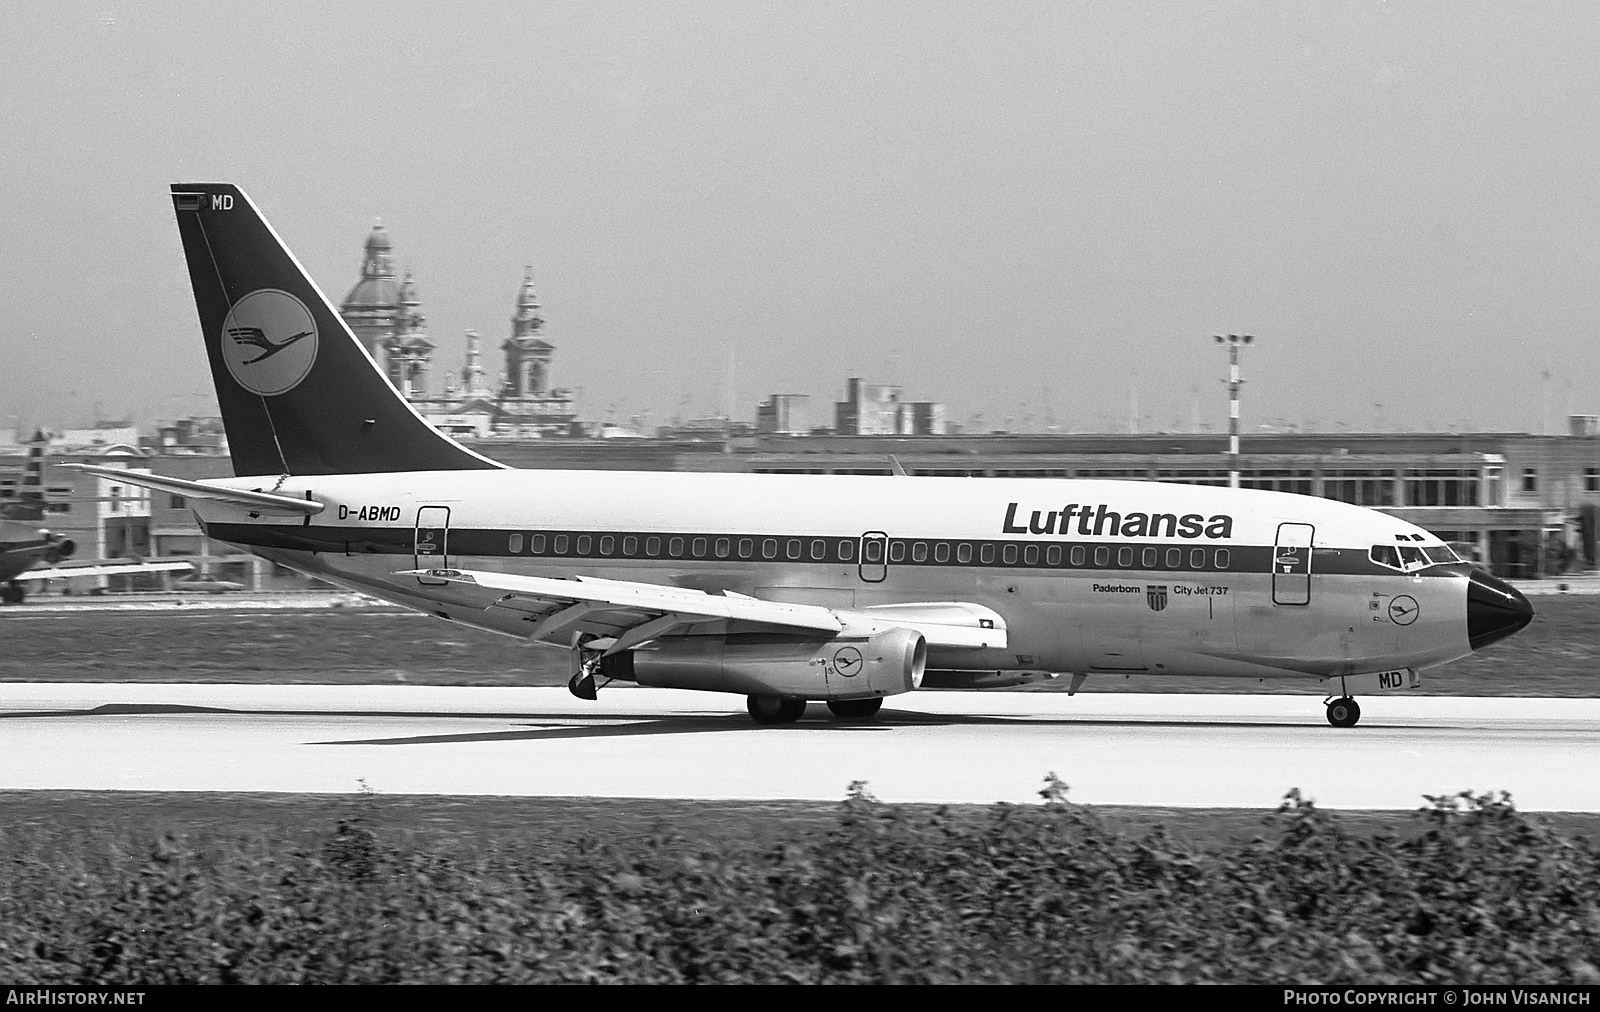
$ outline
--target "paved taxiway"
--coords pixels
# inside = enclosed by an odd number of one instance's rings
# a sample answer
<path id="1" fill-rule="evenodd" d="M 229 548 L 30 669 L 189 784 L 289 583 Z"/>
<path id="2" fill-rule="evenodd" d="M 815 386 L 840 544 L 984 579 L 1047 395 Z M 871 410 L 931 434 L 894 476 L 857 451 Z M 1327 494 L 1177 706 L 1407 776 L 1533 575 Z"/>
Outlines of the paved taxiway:
<path id="1" fill-rule="evenodd" d="M 1071 785 L 1071 798 L 1083 803 L 1268 808 L 1295 786 L 1326 807 L 1412 809 L 1428 794 L 1506 789 L 1523 810 L 1600 811 L 1600 700 L 1421 697 L 1367 697 L 1361 726 L 1343 731 L 1326 726 L 1318 696 L 1274 696 L 929 692 L 891 698 L 876 723 L 836 724 L 817 703 L 799 725 L 767 729 L 750 723 L 739 696 L 613 686 L 592 704 L 550 688 L 0 683 L 0 789 L 295 792 L 354 792 L 489 795 L 838 800 L 852 780 L 864 780 L 882 800 L 906 802 L 1032 801 L 1046 771 L 1055 771 Z"/>

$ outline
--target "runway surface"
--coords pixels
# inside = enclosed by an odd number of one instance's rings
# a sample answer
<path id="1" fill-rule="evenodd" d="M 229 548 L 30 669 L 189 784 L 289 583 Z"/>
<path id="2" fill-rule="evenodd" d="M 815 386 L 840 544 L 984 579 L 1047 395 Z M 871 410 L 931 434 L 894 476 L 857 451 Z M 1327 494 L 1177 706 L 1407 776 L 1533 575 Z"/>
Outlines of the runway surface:
<path id="1" fill-rule="evenodd" d="M 741 696 L 612 686 L 588 704 L 557 688 L 4 683 L 0 687 L 0 789 L 280 792 L 688 798 L 839 800 L 857 779 L 884 801 L 950 803 L 1031 802 L 1048 770 L 1068 781 L 1074 802 L 1097 804 L 1270 809 L 1293 787 L 1329 808 L 1414 809 L 1430 794 L 1507 789 L 1523 811 L 1600 811 L 1600 700 L 1388 696 L 1365 698 L 1358 728 L 1331 729 L 1316 696 L 1276 696 L 926 692 L 891 698 L 875 723 L 837 724 L 818 703 L 799 724 L 769 729 L 750 722 Z"/>

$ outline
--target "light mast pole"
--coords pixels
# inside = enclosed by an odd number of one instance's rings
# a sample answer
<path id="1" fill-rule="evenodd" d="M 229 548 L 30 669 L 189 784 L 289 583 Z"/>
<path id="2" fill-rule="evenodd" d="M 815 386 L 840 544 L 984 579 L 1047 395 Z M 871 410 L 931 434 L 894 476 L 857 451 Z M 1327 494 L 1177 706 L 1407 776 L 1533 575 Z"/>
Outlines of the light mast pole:
<path id="1" fill-rule="evenodd" d="M 1218 344 L 1227 344 L 1229 351 L 1229 456 L 1229 488 L 1240 488 L 1239 390 L 1243 382 L 1240 377 L 1240 348 L 1253 342 L 1253 335 L 1213 335 Z"/>

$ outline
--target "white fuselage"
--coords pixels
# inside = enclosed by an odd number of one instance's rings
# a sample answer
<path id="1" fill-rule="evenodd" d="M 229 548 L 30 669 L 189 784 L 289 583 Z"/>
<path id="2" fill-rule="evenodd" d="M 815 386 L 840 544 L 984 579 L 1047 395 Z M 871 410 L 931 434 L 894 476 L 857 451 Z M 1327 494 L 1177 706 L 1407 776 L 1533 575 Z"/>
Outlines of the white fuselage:
<path id="1" fill-rule="evenodd" d="M 195 508 L 210 534 L 303 572 L 389 600 L 494 631 L 525 635 L 515 618 L 467 605 L 459 591 L 406 571 L 448 567 L 546 577 L 594 577 L 735 593 L 768 600 L 846 609 L 912 602 L 962 601 L 986 606 L 1003 616 L 1010 632 L 1006 648 L 929 655 L 929 668 L 1326 678 L 1428 666 L 1468 654 L 1466 566 L 1431 565 L 1404 572 L 1371 561 L 1371 546 L 1438 546 L 1437 537 L 1376 511 L 1327 500 L 1275 492 L 1119 481 L 573 471 L 484 470 L 230 479 L 213 484 L 315 499 L 326 508 L 311 518 L 250 517 L 242 506 L 200 501 Z"/>

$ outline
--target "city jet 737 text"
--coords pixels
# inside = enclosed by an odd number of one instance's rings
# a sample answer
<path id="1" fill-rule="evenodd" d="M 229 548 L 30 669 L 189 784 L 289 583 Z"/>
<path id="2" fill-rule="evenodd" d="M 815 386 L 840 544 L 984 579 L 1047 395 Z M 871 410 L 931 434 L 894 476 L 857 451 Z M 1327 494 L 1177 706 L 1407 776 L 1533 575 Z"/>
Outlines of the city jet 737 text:
<path id="1" fill-rule="evenodd" d="M 715 474 L 509 469 L 445 437 L 401 398 L 244 192 L 228 184 L 175 184 L 171 194 L 237 478 L 197 482 L 116 472 L 118 478 L 190 496 L 205 533 L 308 575 L 442 618 L 570 651 L 573 693 L 587 699 L 612 681 L 743 694 L 757 722 L 791 723 L 815 700 L 843 719 L 871 719 L 885 697 L 930 687 L 1008 687 L 1066 674 L 1073 689 L 1095 675 L 1224 676 L 1306 680 L 1329 687 L 1328 721 L 1350 727 L 1360 717 L 1352 689 L 1413 687 L 1419 670 L 1461 657 L 1526 626 L 1533 610 L 1516 589 L 1460 560 L 1437 536 L 1399 519 L 1350 504 L 1277 492 L 1124 481 L 822 475 Z"/>

